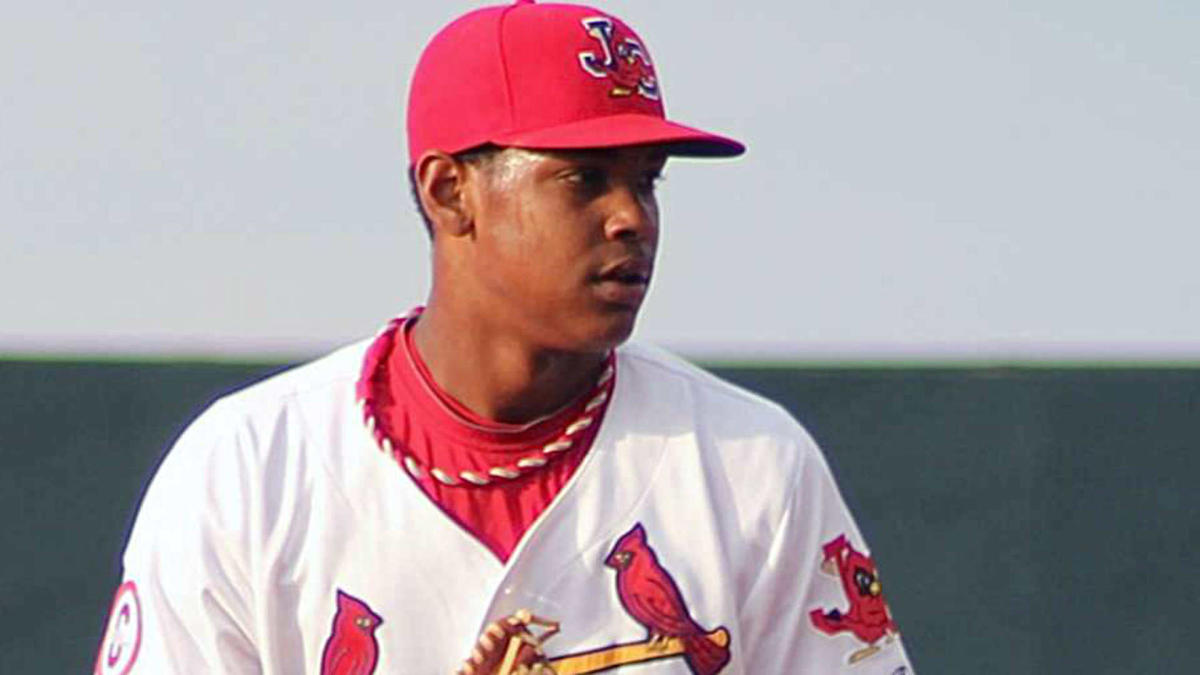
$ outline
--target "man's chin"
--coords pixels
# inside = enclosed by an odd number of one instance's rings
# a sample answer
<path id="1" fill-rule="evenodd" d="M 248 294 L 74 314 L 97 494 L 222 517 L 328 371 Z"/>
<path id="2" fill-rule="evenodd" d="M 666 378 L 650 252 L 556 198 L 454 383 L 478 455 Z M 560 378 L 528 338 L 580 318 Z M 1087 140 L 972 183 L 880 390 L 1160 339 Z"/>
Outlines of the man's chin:
<path id="1" fill-rule="evenodd" d="M 634 330 L 639 308 L 620 305 L 606 305 L 601 312 L 593 314 L 573 331 L 578 350 L 598 353 L 610 351 L 628 340 Z"/>
<path id="2" fill-rule="evenodd" d="M 599 331 L 599 338 L 606 346 L 606 350 L 610 350 L 627 341 L 634 331 L 640 308 L 622 306 L 605 314 L 602 324 L 603 328 Z"/>

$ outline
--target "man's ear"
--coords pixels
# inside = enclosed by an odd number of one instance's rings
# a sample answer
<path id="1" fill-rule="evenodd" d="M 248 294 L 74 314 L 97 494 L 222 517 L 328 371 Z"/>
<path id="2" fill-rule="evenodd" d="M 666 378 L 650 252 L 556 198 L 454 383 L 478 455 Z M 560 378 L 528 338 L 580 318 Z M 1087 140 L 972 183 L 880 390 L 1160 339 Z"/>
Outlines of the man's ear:
<path id="1" fill-rule="evenodd" d="M 468 168 L 466 164 L 443 152 L 431 150 L 420 157 L 415 167 L 416 183 L 422 206 L 433 227 L 435 237 L 440 236 L 458 237 L 470 234 L 473 229 L 474 221 L 467 198 Z"/>

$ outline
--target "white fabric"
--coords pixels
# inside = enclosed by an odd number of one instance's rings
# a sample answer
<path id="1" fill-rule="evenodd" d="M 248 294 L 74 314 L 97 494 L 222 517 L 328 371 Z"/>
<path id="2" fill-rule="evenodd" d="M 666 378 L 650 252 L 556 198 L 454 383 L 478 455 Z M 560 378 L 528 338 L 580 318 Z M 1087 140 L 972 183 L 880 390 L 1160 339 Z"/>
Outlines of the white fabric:
<path id="1" fill-rule="evenodd" d="M 562 630 L 544 646 L 551 657 L 644 639 L 647 631 L 623 609 L 616 592 L 615 571 L 603 563 L 616 539 L 640 522 L 661 565 L 674 577 L 693 618 L 707 630 L 723 625 L 731 635 L 732 660 L 720 673 L 852 673 L 889 675 L 912 672 L 899 640 L 880 641 L 881 651 L 850 666 L 848 655 L 864 645 L 847 632 L 831 637 L 812 628 L 808 612 L 848 605 L 839 579 L 819 573 L 823 544 L 843 533 L 860 552 L 866 548 L 812 439 L 783 409 L 657 350 L 631 344 L 618 350 L 617 381 L 611 405 L 589 455 L 570 482 L 525 536 L 506 566 L 429 502 L 395 461 L 379 452 L 362 423 L 353 394 L 366 343 L 352 346 L 220 400 L 192 424 L 169 453 L 146 493 L 125 553 L 125 579 L 137 583 L 141 627 L 133 673 L 319 673 L 340 590 L 365 602 L 384 620 L 377 629 L 378 673 L 446 673 L 459 666 L 487 622 L 522 608 L 561 622 Z M 668 658 L 610 672 L 688 673 L 683 658 Z"/>

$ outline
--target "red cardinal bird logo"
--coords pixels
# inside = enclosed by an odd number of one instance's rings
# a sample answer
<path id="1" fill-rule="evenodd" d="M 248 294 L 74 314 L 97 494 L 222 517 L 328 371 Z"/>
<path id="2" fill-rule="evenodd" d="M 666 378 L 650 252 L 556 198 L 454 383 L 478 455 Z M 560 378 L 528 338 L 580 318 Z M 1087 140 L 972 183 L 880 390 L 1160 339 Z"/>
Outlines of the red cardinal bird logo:
<path id="1" fill-rule="evenodd" d="M 647 629 L 650 642 L 664 643 L 671 638 L 679 638 L 685 646 L 683 657 L 692 672 L 697 675 L 715 675 L 730 661 L 730 653 L 727 645 L 718 645 L 706 637 L 707 633 L 690 615 L 677 585 L 669 573 L 661 566 L 654 551 L 647 543 L 645 531 L 640 523 L 619 538 L 604 563 L 616 570 L 616 586 L 619 599 L 626 611 Z"/>
<path id="2" fill-rule="evenodd" d="M 814 627 L 830 636 L 847 631 L 868 646 L 851 654 L 849 659 L 852 664 L 880 650 L 875 643 L 886 635 L 890 637 L 898 633 L 898 628 L 891 618 L 883 596 L 876 567 L 871 558 L 854 549 L 843 534 L 824 544 L 822 570 L 840 577 L 844 592 L 849 602 L 849 608 L 844 612 L 836 608 L 825 611 L 816 608 L 809 613 Z"/>
<path id="3" fill-rule="evenodd" d="M 336 598 L 337 610 L 332 622 L 332 632 L 325 645 L 322 657 L 321 675 L 371 675 L 375 670 L 378 660 L 378 643 L 374 633 L 383 621 L 365 602 L 338 589 Z"/>

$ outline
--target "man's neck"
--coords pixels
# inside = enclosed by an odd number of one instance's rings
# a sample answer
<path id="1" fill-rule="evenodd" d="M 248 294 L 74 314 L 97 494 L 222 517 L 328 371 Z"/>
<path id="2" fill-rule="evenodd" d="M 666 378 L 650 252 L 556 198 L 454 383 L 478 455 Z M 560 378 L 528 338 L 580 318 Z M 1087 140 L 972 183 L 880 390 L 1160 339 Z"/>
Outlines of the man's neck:
<path id="1" fill-rule="evenodd" d="M 554 413 L 590 389 L 598 377 L 606 356 L 602 353 L 579 353 L 558 351 L 532 345 L 518 336 L 491 328 L 483 329 L 469 321 L 456 320 L 452 312 L 442 312 L 432 301 L 413 327 L 413 341 L 423 361 L 439 387 L 469 409 L 484 418 L 507 423 L 527 423 Z"/>

